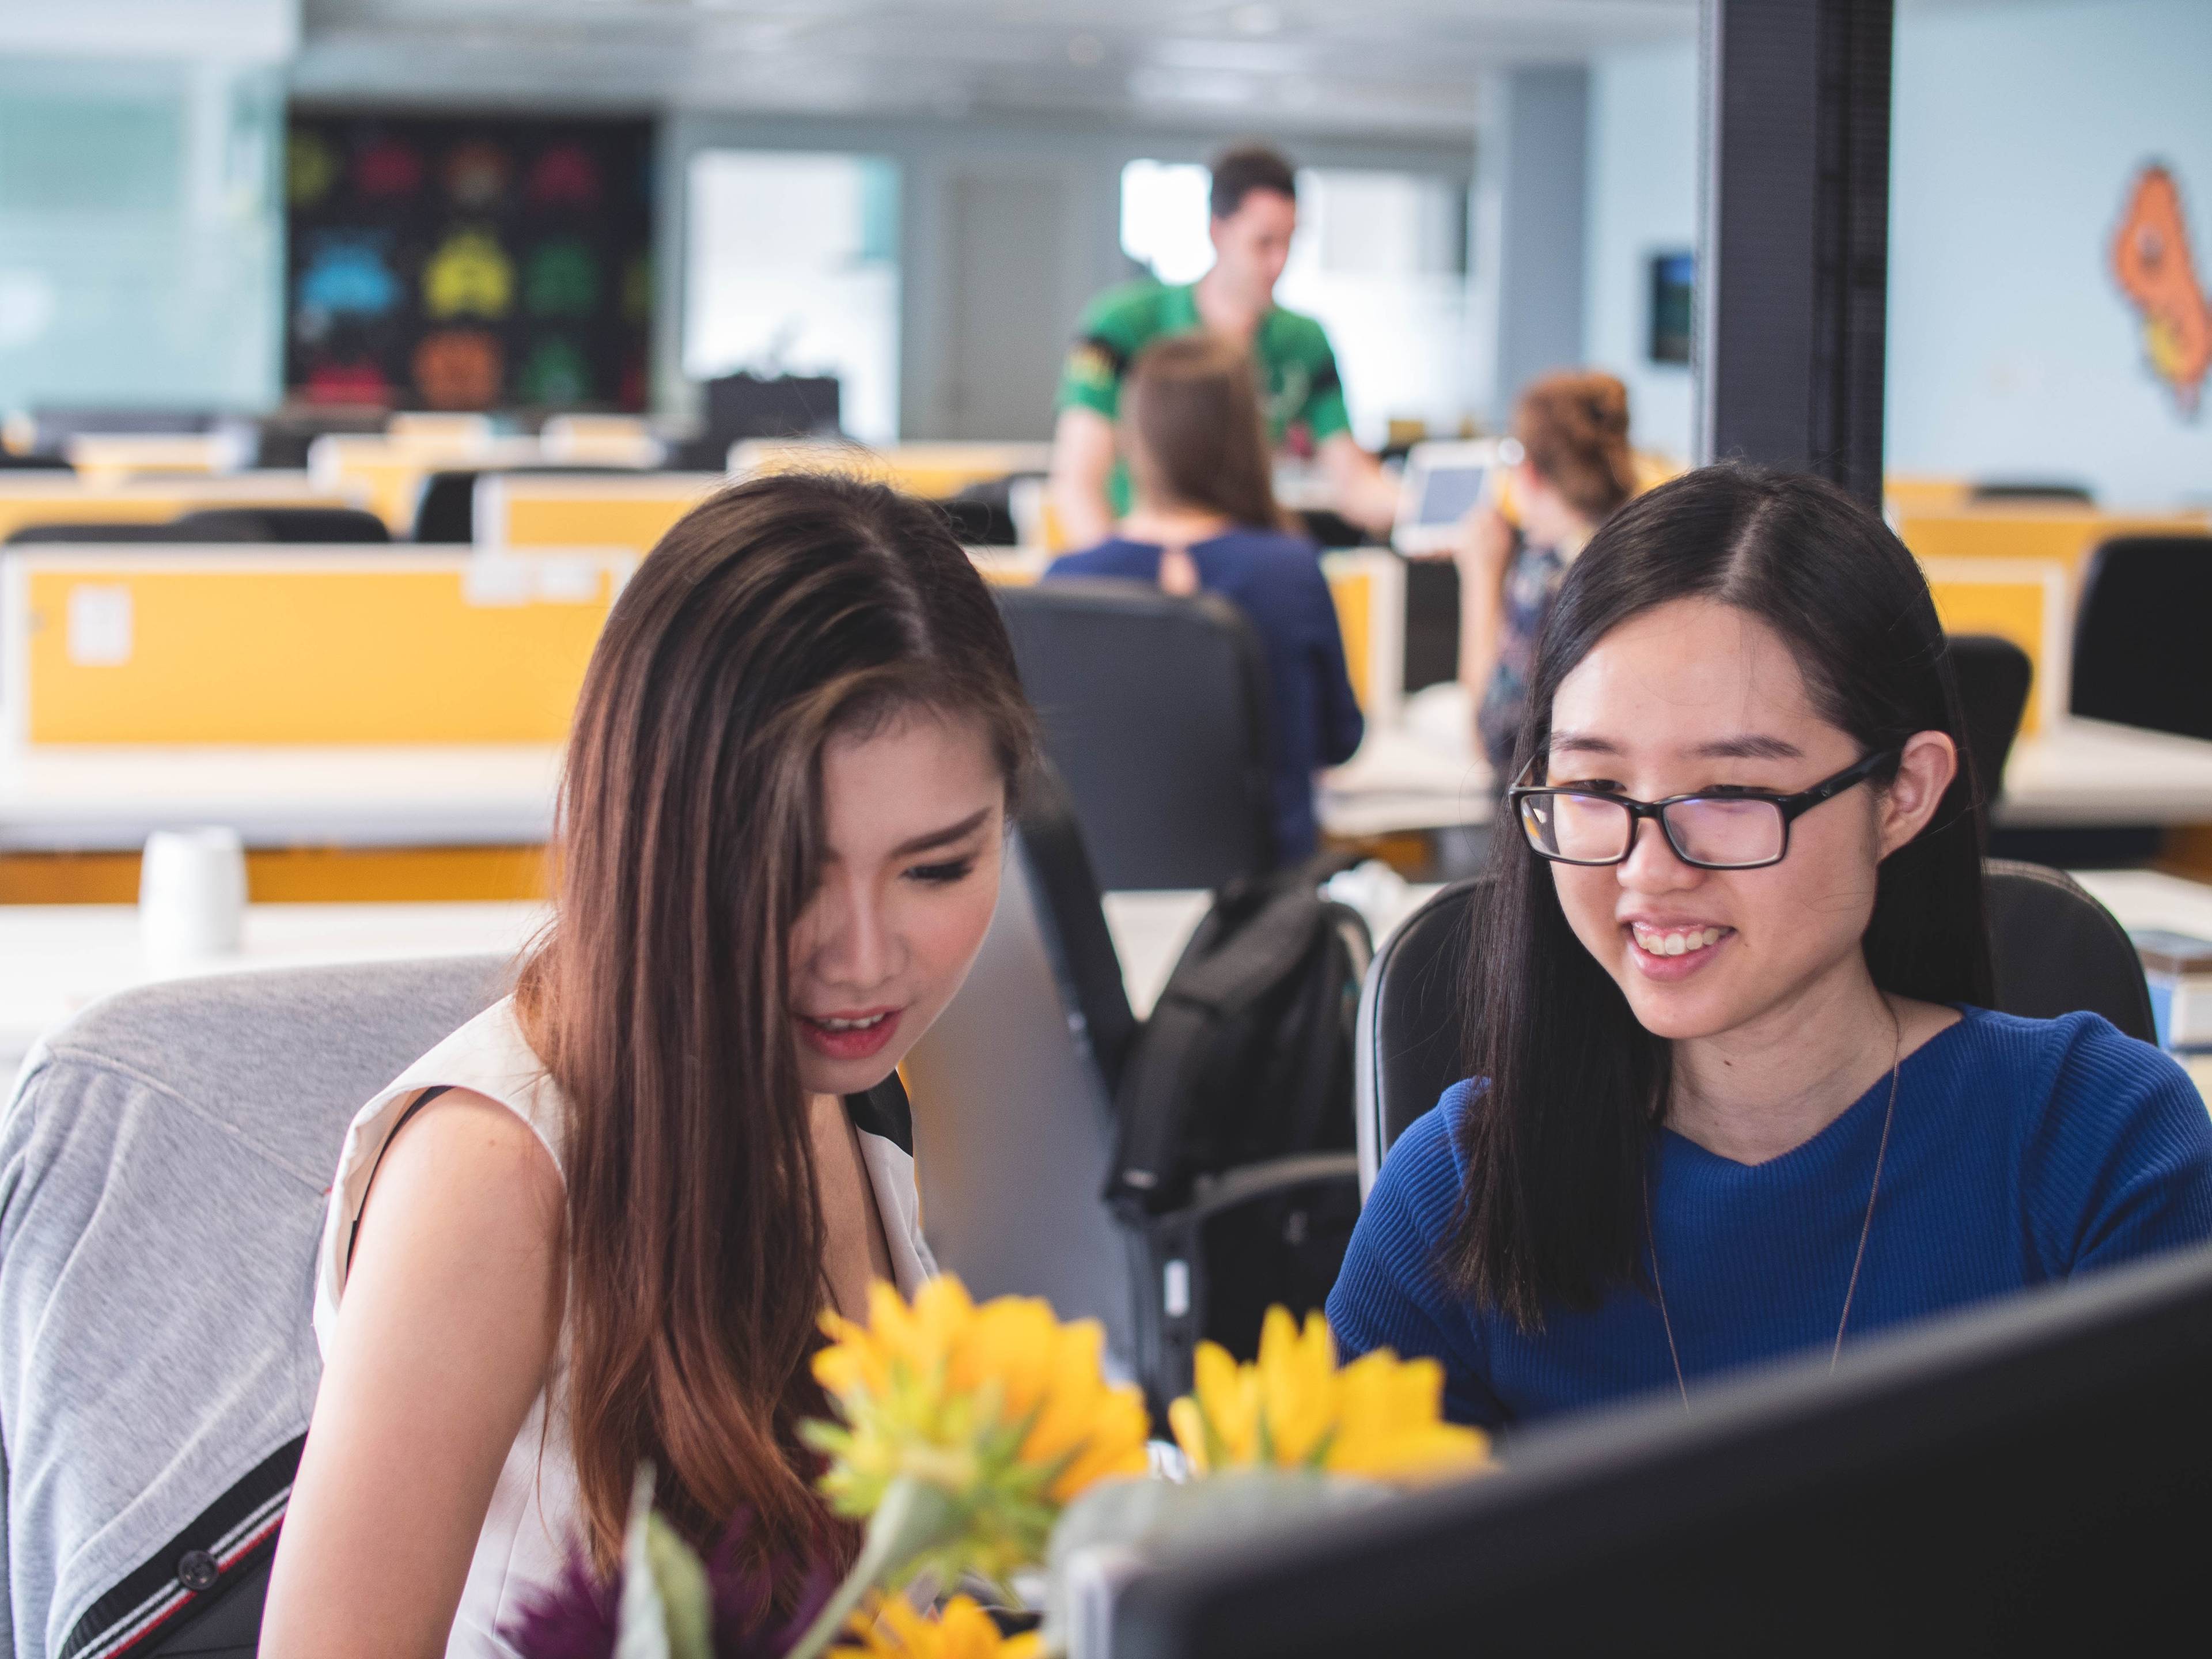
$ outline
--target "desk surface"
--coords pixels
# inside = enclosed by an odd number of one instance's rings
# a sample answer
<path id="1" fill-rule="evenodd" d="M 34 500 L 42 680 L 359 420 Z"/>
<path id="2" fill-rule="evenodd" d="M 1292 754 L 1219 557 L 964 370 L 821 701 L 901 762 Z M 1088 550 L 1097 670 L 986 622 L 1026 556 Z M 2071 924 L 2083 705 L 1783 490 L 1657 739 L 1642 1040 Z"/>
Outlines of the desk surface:
<path id="1" fill-rule="evenodd" d="M 552 745 L 257 749 L 55 748 L 0 757 L 0 851 L 135 851 L 154 829 L 204 823 L 230 824 L 253 847 L 325 846 L 350 848 L 538 845 L 550 834 L 561 753 Z M 2212 823 L 2212 744 L 2094 721 L 2069 720 L 2015 747 L 1997 819 L 2014 826 Z M 1375 731 L 1350 763 L 1322 775 L 1320 821 L 1333 834 L 1352 836 L 1486 823 L 1492 811 L 1488 769 L 1463 747 L 1454 752 L 1431 733 L 1406 727 Z"/>
<path id="2" fill-rule="evenodd" d="M 535 903 L 259 904 L 248 908 L 240 955 L 204 960 L 185 971 L 202 974 L 439 956 L 519 952 L 550 913 Z M 99 998 L 156 977 L 143 951 L 135 906 L 0 906 L 0 1082 L 9 1079 L 36 1037 Z M 1210 898 L 1205 892 L 1109 893 L 1104 905 L 1133 1006 L 1146 1014 Z"/>

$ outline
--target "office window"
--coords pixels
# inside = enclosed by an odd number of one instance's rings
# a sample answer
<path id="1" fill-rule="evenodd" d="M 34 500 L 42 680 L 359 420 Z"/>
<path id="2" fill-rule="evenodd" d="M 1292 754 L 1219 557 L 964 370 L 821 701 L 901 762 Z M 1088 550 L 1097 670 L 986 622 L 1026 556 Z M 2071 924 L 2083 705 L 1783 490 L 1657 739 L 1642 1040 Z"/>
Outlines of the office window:
<path id="1" fill-rule="evenodd" d="M 1465 194 L 1459 184 L 1442 177 L 1382 170 L 1313 168 L 1298 173 L 1299 230 L 1276 295 L 1279 303 L 1321 319 L 1337 352 L 1355 434 L 1371 448 L 1382 445 L 1392 419 L 1421 419 L 1433 429 L 1450 430 L 1475 407 L 1465 257 Z M 1197 164 L 1137 161 L 1123 168 L 1121 242 L 1127 256 L 1166 283 L 1194 281 L 1209 267 L 1207 171 Z"/>
<path id="2" fill-rule="evenodd" d="M 687 178 L 687 239 L 682 362 L 686 376 L 699 380 L 743 370 L 765 374 L 834 375 L 840 380 L 842 427 L 862 442 L 885 442 L 897 436 L 900 275 L 896 255 L 898 174 L 895 163 L 872 157 L 805 152 L 711 150 L 693 156 Z"/>

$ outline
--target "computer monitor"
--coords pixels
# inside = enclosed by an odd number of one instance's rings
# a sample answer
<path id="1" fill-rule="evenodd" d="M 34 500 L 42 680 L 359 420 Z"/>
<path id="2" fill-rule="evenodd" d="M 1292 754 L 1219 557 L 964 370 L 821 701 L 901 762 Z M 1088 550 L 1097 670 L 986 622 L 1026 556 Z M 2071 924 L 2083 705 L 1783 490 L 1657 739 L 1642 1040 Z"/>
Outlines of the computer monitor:
<path id="1" fill-rule="evenodd" d="M 1496 441 L 1422 442 L 1413 446 L 1407 453 L 1391 544 L 1399 552 L 1411 556 L 1433 555 L 1449 550 L 1462 520 L 1484 500 L 1500 454 Z"/>
<path id="2" fill-rule="evenodd" d="M 2199 1577 L 2212 1524 L 2212 1250 L 2197 1250 L 2030 1292 L 1864 1343 L 1831 1372 L 1826 1357 L 1758 1371 L 1680 1400 L 1668 1396 L 1527 1435 L 1507 1447 L 1505 1470 L 1358 1514 L 1138 1570 L 1119 1589 L 1111 1614 L 1113 1659 L 1290 1659 L 1349 1654 L 1849 1656 L 2162 1651 L 2207 1619 Z"/>

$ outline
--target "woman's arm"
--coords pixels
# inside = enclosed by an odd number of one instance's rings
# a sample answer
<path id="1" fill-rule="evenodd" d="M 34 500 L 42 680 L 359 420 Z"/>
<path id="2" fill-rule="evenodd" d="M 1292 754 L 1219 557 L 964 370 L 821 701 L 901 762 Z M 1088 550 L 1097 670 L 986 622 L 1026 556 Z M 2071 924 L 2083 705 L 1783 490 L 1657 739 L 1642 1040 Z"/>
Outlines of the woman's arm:
<path id="1" fill-rule="evenodd" d="M 1078 405 L 1063 408 L 1057 419 L 1049 462 L 1047 491 L 1066 549 L 1085 550 L 1106 540 L 1112 534 L 1114 520 L 1108 487 L 1115 459 L 1115 433 L 1112 421 L 1091 408 Z"/>
<path id="2" fill-rule="evenodd" d="M 441 1656 L 499 1472 L 544 1377 L 561 1324 L 562 1194 L 560 1176 L 546 1148 L 511 1110 L 459 1090 L 433 1100 L 389 1142 L 362 1216 L 304 1452 L 275 1561 L 259 1651 L 287 1659 L 369 1655 Z"/>
<path id="3" fill-rule="evenodd" d="M 1498 664 L 1504 574 L 1512 554 L 1514 531 L 1493 506 L 1483 506 L 1469 516 L 1454 556 L 1461 580 L 1460 679 L 1469 695 L 1471 710 L 1479 710 Z"/>

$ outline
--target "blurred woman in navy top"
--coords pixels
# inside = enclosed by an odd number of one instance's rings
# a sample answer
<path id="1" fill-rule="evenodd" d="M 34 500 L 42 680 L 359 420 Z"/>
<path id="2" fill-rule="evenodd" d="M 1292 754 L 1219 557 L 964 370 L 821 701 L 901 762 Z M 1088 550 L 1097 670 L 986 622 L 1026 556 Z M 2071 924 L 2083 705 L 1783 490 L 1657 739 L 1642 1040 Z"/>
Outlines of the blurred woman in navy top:
<path id="1" fill-rule="evenodd" d="M 1268 447 L 1247 353 L 1212 335 L 1200 333 L 1164 339 L 1139 355 L 1130 372 L 1123 402 L 1123 447 L 1129 459 L 1135 504 L 1112 540 L 1055 561 L 1046 576 L 1133 579 L 1182 595 L 1202 590 L 1224 595 L 1250 620 L 1265 654 L 1273 695 L 1275 839 L 1278 860 L 1291 863 L 1311 854 L 1318 842 L 1312 776 L 1318 769 L 1348 760 L 1363 736 L 1363 720 L 1349 683 L 1336 612 L 1313 544 L 1288 532 L 1273 494 Z"/>
<path id="2" fill-rule="evenodd" d="M 1437 1357 L 1455 1415 L 1501 1425 L 1650 1389 L 1682 1395 L 1704 1375 L 1792 1352 L 1826 1355 L 1881 1328 L 2212 1237 L 2212 1118 L 2175 1062 L 2089 1013 L 2034 1021 L 1988 1012 L 1992 989 L 1974 792 L 1947 650 L 1926 585 L 1911 556 L 1871 512 L 1818 480 L 1715 466 L 1661 486 L 1615 514 L 1567 573 L 1536 651 L 1508 802 L 1477 921 L 1466 1012 L 1472 1073 L 1390 1148 L 1328 1307 L 1340 1346 Z"/>

